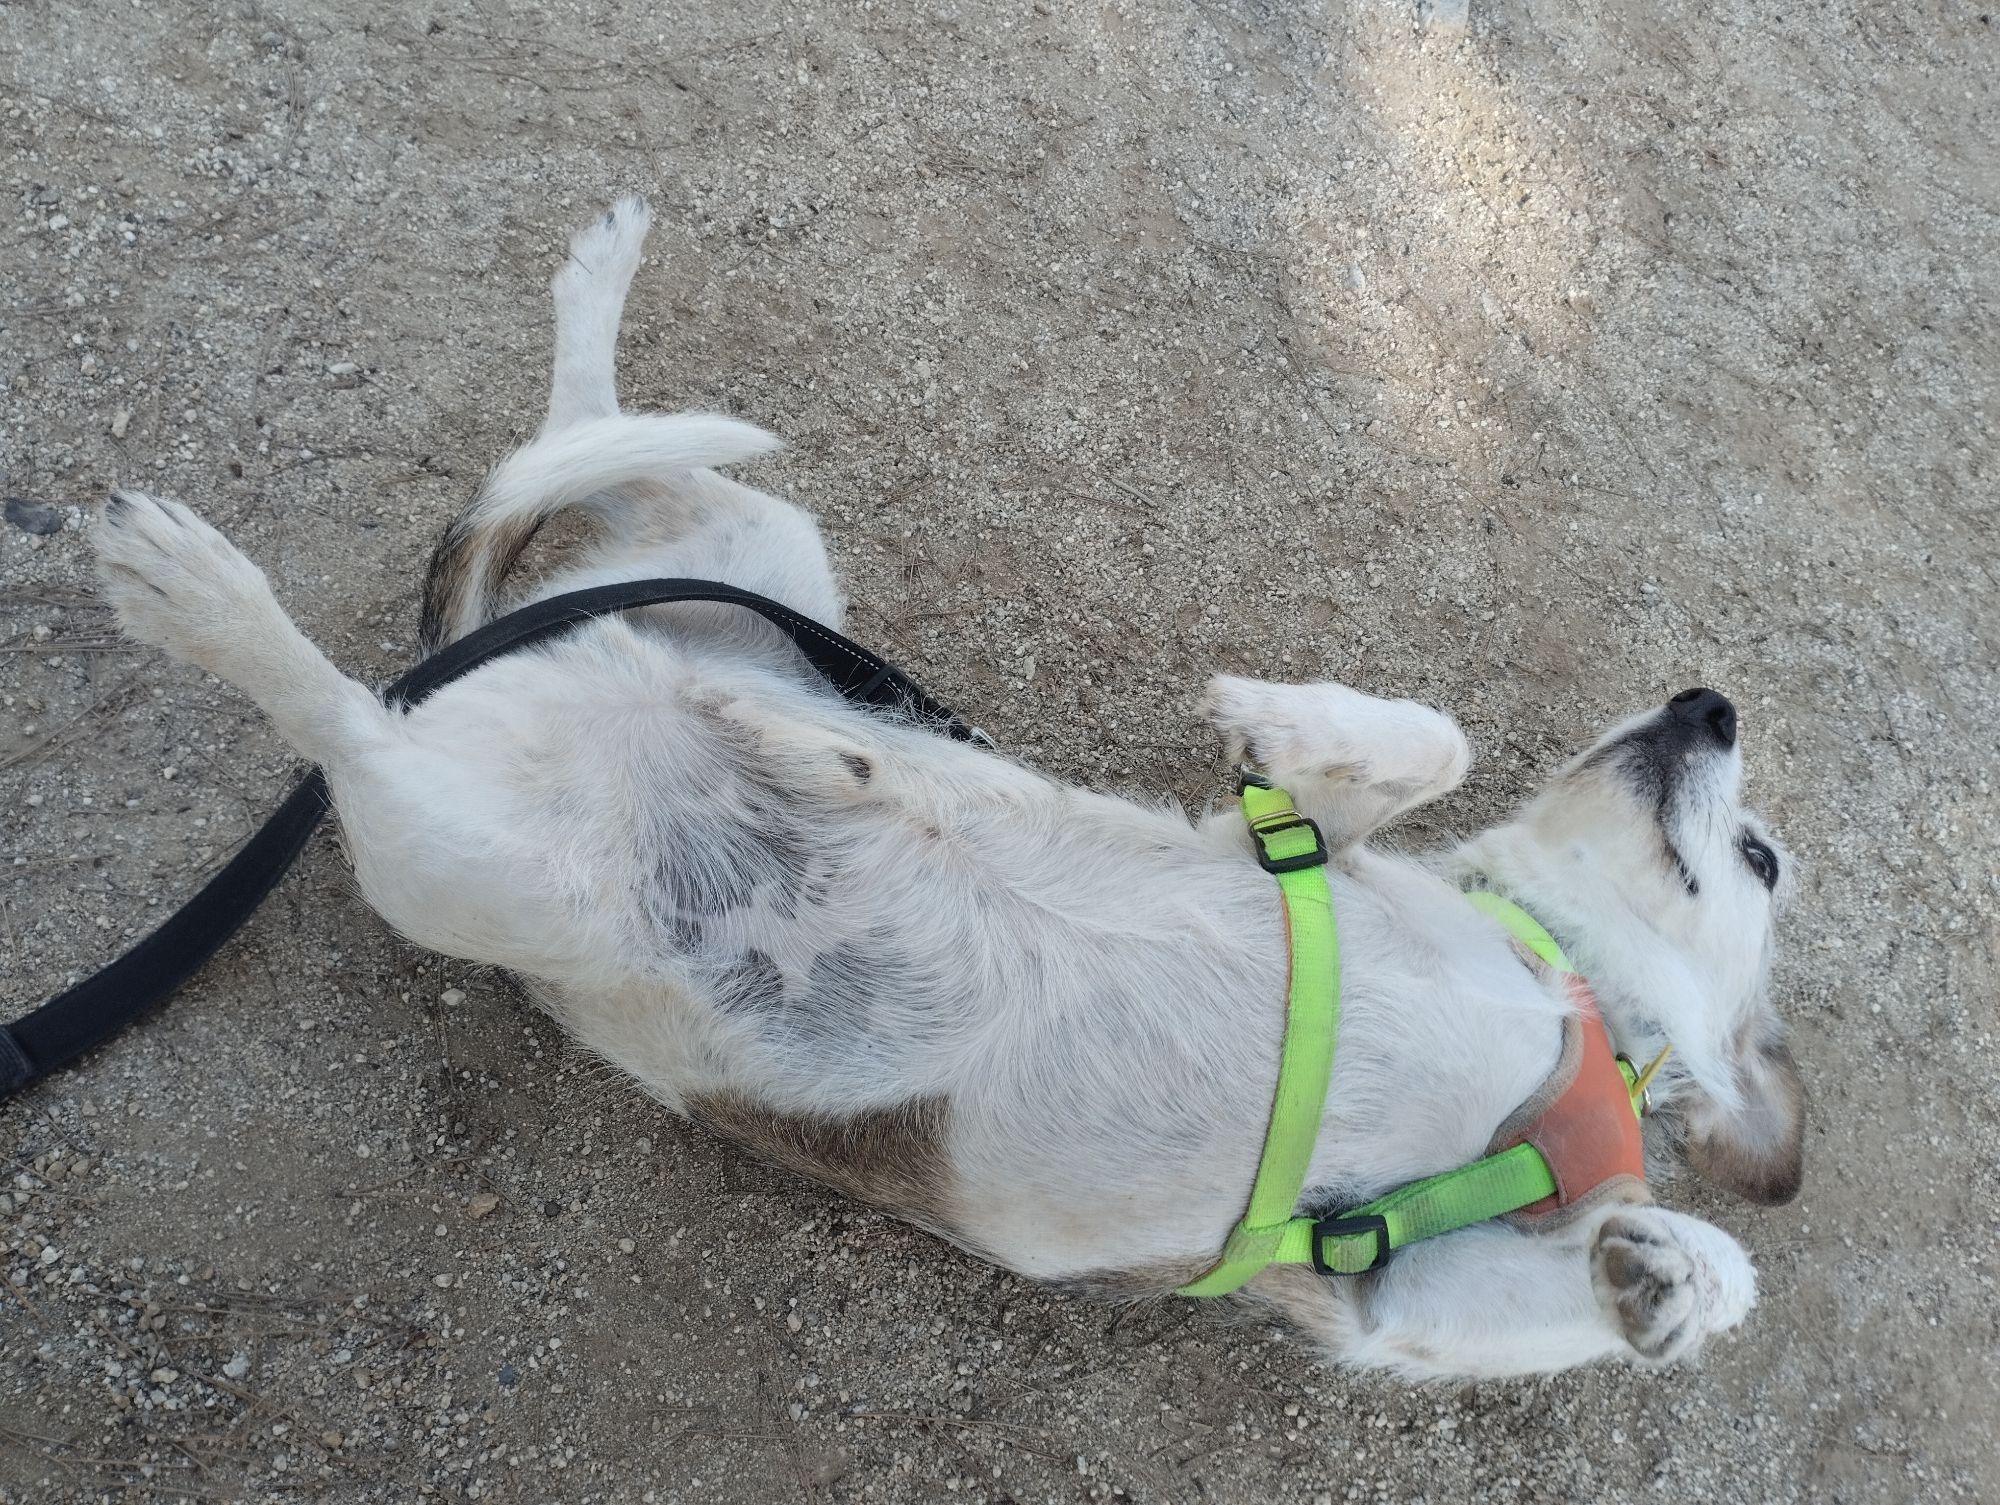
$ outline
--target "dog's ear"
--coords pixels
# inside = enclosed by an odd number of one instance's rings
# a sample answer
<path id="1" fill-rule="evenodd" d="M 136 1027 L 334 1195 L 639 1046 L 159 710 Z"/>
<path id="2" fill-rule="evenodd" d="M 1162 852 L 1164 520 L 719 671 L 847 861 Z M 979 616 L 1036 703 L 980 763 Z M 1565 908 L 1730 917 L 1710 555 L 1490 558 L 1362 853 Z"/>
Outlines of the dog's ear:
<path id="1" fill-rule="evenodd" d="M 1803 1084 L 1794 1056 L 1782 1038 L 1768 1037 L 1748 1042 L 1736 1061 L 1740 1104 L 1732 1109 L 1700 1093 L 1685 1108 L 1685 1147 L 1688 1163 L 1704 1179 L 1754 1202 L 1775 1206 L 1795 1199 L 1802 1183 L 1805 1104 Z"/>

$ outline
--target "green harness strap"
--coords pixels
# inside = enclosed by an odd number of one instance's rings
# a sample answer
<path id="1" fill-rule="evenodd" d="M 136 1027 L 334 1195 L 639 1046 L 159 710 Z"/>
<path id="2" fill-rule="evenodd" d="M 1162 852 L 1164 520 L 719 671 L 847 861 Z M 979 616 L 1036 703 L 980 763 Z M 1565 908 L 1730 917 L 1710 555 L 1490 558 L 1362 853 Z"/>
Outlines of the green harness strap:
<path id="1" fill-rule="evenodd" d="M 1556 1182 L 1540 1151 L 1526 1143 L 1408 1185 L 1347 1213 L 1318 1219 L 1294 1215 L 1324 1110 L 1338 1025 L 1339 956 L 1324 845 L 1316 825 L 1298 814 L 1284 791 L 1247 781 L 1242 804 L 1263 865 L 1279 877 L 1290 934 L 1291 970 L 1286 1029 L 1270 1125 L 1247 1210 L 1231 1233 L 1216 1267 L 1178 1292 L 1187 1297 L 1210 1297 L 1233 1293 L 1270 1264 L 1309 1264 L 1322 1273 L 1353 1275 L 1377 1268 L 1403 1246 L 1505 1215 L 1555 1195 Z M 1558 971 L 1572 971 L 1564 952 L 1547 930 L 1511 901 L 1489 892 L 1468 892 L 1467 901 L 1505 927 L 1524 947 Z M 1620 1061 L 1630 1084 L 1632 1068 Z"/>
<path id="2" fill-rule="evenodd" d="M 1462 893 L 1467 902 L 1496 920 L 1519 942 L 1546 964 L 1560 972 L 1571 973 L 1573 969 L 1561 947 L 1544 927 L 1514 902 L 1490 891 L 1472 890 Z"/>
<path id="3" fill-rule="evenodd" d="M 1285 1034 L 1267 1136 L 1246 1211 L 1228 1237 L 1217 1265 L 1178 1293 L 1198 1297 L 1231 1294 L 1272 1262 L 1292 1262 L 1300 1256 L 1289 1250 L 1301 1222 L 1310 1231 L 1311 1222 L 1294 1217 L 1318 1135 L 1332 1069 L 1339 1014 L 1339 954 L 1337 929 L 1326 870 L 1327 853 L 1318 826 L 1298 813 L 1286 792 L 1245 779 L 1241 804 L 1263 867 L 1278 878 L 1289 933 L 1290 973 Z"/>

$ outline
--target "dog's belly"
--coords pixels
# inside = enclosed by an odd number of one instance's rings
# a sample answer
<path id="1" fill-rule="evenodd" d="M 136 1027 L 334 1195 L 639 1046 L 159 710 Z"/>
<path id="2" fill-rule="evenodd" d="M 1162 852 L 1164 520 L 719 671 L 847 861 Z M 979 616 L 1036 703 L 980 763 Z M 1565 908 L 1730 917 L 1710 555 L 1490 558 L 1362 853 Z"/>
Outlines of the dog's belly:
<path id="1" fill-rule="evenodd" d="M 1028 1276 L 1058 1279 L 1194 1256 L 1237 1214 L 1262 1141 L 1258 1106 L 1270 1100 L 1286 964 L 1276 889 L 1234 854 L 1210 852 L 1179 818 L 1119 808 L 1109 829 L 1090 829 L 1099 804 L 1063 791 L 1064 810 L 960 814 L 948 829 L 909 821 L 907 810 L 866 812 L 832 864 L 809 842 L 766 873 L 762 863 L 657 877 L 636 903 L 647 942 L 621 959 L 654 977 L 544 985 L 544 1004 L 585 1047 L 630 1073 L 657 1099 L 773 1161 L 905 1217 Z"/>

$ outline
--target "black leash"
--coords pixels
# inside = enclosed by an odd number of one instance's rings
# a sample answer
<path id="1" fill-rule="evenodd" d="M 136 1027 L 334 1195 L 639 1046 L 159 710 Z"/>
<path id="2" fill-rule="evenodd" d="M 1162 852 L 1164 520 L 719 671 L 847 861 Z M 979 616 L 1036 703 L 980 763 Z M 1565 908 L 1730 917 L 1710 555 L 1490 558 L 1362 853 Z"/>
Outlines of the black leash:
<path id="1" fill-rule="evenodd" d="M 315 767 L 241 850 L 185 905 L 123 956 L 0 1031 L 0 1100 L 17 1094 L 162 1004 L 193 976 L 247 920 L 296 860 L 331 805 L 324 775 Z M 552 597 L 504 616 L 451 644 L 395 681 L 383 694 L 392 705 L 411 706 L 487 661 L 541 641 L 591 619 L 640 607 L 677 602 L 730 603 L 757 612 L 783 633 L 842 696 L 857 703 L 899 711 L 958 741 L 984 741 L 983 736 L 886 660 L 801 613 L 756 593 L 711 581 L 656 579 L 603 586 Z"/>

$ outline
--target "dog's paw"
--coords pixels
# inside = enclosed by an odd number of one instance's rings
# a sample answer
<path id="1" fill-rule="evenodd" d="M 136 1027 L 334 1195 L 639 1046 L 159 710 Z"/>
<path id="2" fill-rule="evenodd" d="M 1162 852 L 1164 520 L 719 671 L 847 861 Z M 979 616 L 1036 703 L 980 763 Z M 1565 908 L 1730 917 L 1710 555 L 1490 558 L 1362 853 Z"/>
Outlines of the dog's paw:
<path id="1" fill-rule="evenodd" d="M 1196 708 L 1196 714 L 1216 728 L 1223 738 L 1226 756 L 1229 761 L 1257 767 L 1264 764 L 1263 749 L 1255 739 L 1255 731 L 1266 723 L 1267 700 L 1264 693 L 1274 688 L 1264 682 L 1219 674 L 1210 680 Z"/>
<path id="2" fill-rule="evenodd" d="M 1406 803 L 1444 793 L 1464 778 L 1471 756 L 1458 725 L 1445 714 L 1412 701 L 1383 699 L 1334 683 L 1287 685 L 1223 675 L 1211 680 L 1199 710 L 1223 735 L 1229 757 L 1281 776 L 1306 776 L 1357 785 L 1378 785 L 1389 799 Z"/>
<path id="3" fill-rule="evenodd" d="M 568 260 L 557 276 L 558 291 L 586 282 L 617 288 L 621 293 L 630 283 L 638 267 L 651 222 L 651 208 L 643 198 L 631 194 L 617 200 L 606 213 L 575 233 L 570 240 Z"/>
<path id="4" fill-rule="evenodd" d="M 1667 1365 L 1689 1355 L 1707 1335 L 1737 1326 L 1755 1302 L 1755 1276 L 1745 1253 L 1731 1238 L 1709 1225 L 1662 1209 L 1644 1208 L 1613 1214 L 1599 1227 L 1591 1253 L 1592 1282 L 1600 1302 L 1638 1356 L 1650 1364 Z"/>
<path id="5" fill-rule="evenodd" d="M 262 572 L 214 528 L 182 504 L 130 490 L 113 494 L 102 506 L 93 536 L 103 596 L 113 607 L 125 633 L 214 671 L 211 661 L 237 635 L 249 630 L 260 615 L 277 607 Z"/>

